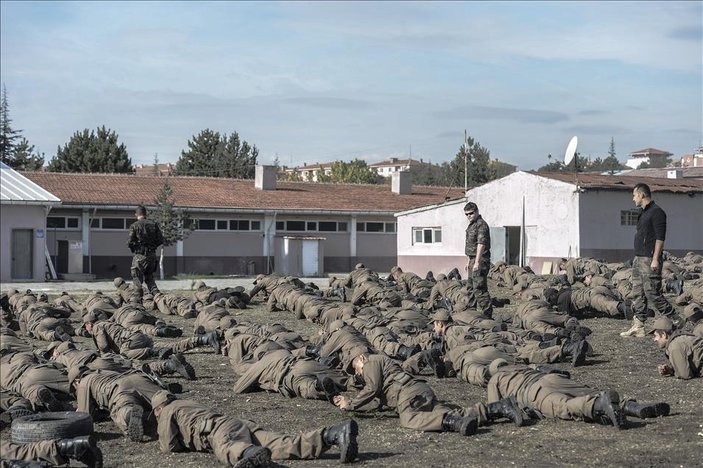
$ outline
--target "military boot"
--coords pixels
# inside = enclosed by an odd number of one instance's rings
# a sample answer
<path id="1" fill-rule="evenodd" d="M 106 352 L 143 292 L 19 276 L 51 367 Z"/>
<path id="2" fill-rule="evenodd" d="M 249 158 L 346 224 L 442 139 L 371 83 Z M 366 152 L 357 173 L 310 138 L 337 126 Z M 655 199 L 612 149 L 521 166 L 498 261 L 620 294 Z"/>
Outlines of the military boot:
<path id="1" fill-rule="evenodd" d="M 436 282 L 436 280 L 434 276 L 432 270 L 428 271 L 425 278 L 427 281 Z"/>
<path id="2" fill-rule="evenodd" d="M 305 349 L 305 356 L 312 358 L 318 358 L 320 349 L 319 347 L 312 345 L 307 345 Z"/>
<path id="3" fill-rule="evenodd" d="M 210 345 L 213 349 L 216 354 L 220 354 L 221 345 L 220 344 L 219 338 L 216 331 L 212 331 L 198 336 L 198 340 L 197 344 L 201 346 Z"/>
<path id="4" fill-rule="evenodd" d="M 160 337 L 168 337 L 173 338 L 182 336 L 183 330 L 176 327 L 172 325 L 162 325 L 155 328 L 155 336 Z"/>
<path id="5" fill-rule="evenodd" d="M 621 408 L 626 416 L 633 416 L 642 419 L 659 417 L 660 416 L 668 416 L 670 412 L 670 404 L 663 402 L 657 403 L 641 404 L 633 400 L 627 400 Z"/>
<path id="6" fill-rule="evenodd" d="M 620 333 L 620 336 L 627 337 L 634 337 L 641 338 L 645 337 L 645 327 L 644 329 L 645 322 L 634 316 L 631 328 L 626 331 Z"/>
<path id="7" fill-rule="evenodd" d="M 420 345 L 410 346 L 401 345 L 397 353 L 399 358 L 405 360 L 416 354 L 421 351 Z"/>
<path id="8" fill-rule="evenodd" d="M 511 397 L 487 404 L 488 412 L 488 419 L 492 421 L 497 419 L 504 418 L 510 419 L 516 426 L 520 427 L 524 425 L 524 418 L 523 413 L 518 404 L 514 396 Z"/>
<path id="9" fill-rule="evenodd" d="M 173 355 L 173 350 L 172 348 L 162 347 L 152 347 L 150 350 L 150 357 L 156 357 L 160 359 L 164 359 L 168 358 L 172 353 Z"/>
<path id="10" fill-rule="evenodd" d="M 358 456 L 358 445 L 357 441 L 358 429 L 358 424 L 352 419 L 346 421 L 324 429 L 322 436 L 324 444 L 328 447 L 333 446 L 337 446 L 340 451 L 340 457 L 339 459 L 341 463 L 350 463 Z"/>
<path id="11" fill-rule="evenodd" d="M 59 454 L 67 458 L 77 460 L 92 468 L 102 468 L 103 460 L 102 453 L 98 447 L 93 436 L 83 436 L 70 439 L 62 439 L 56 442 Z"/>
<path id="12" fill-rule="evenodd" d="M 333 380 L 329 377 L 325 375 L 318 375 L 316 385 L 316 390 L 324 392 L 326 398 L 329 402 L 333 402 L 333 397 L 339 395 L 339 393 L 336 386 Z"/>
<path id="13" fill-rule="evenodd" d="M 141 442 L 142 438 L 144 434 L 143 421 L 143 408 L 138 405 L 134 405 L 128 412 L 127 423 L 127 427 L 126 434 L 130 440 L 137 442 Z"/>
<path id="14" fill-rule="evenodd" d="M 255 445 L 249 447 L 242 452 L 242 457 L 234 466 L 234 468 L 257 468 L 270 466 L 271 462 L 271 451 L 267 448 Z"/>
<path id="15" fill-rule="evenodd" d="M 196 377 L 194 369 L 185 359 L 182 355 L 178 354 L 173 354 L 164 362 L 166 370 L 170 373 L 178 373 L 183 377 L 189 380 L 196 380 Z"/>
<path id="16" fill-rule="evenodd" d="M 539 346 L 540 349 L 546 349 L 550 347 L 557 346 L 561 344 L 561 338 L 559 337 L 553 336 L 555 337 L 549 340 L 540 342 L 538 346 Z"/>
<path id="17" fill-rule="evenodd" d="M 447 279 L 453 279 L 460 280 L 462 279 L 461 274 L 460 274 L 458 269 L 457 268 L 453 268 L 447 275 Z"/>
<path id="18" fill-rule="evenodd" d="M 58 400 L 51 390 L 47 388 L 41 388 L 37 393 L 37 399 L 41 402 L 44 407 L 50 411 L 64 411 L 65 407 L 62 402 Z"/>
<path id="19" fill-rule="evenodd" d="M 446 373 L 443 360 L 441 358 L 441 351 L 435 347 L 431 349 L 422 351 L 422 358 L 424 362 L 432 368 L 434 372 L 436 377 L 440 378 L 444 377 Z"/>
<path id="20" fill-rule="evenodd" d="M 464 436 L 468 436 L 473 435 L 477 432 L 478 424 L 477 418 L 467 417 L 445 414 L 442 421 L 442 430 L 449 432 L 456 432 Z"/>
<path id="21" fill-rule="evenodd" d="M 577 341 L 573 341 L 567 340 L 562 344 L 561 355 L 562 359 L 571 358 L 571 364 L 575 367 L 583 365 L 585 362 L 587 350 L 585 343 L 587 343 L 582 339 Z"/>
<path id="22" fill-rule="evenodd" d="M 625 416 L 622 412 L 619 406 L 619 396 L 617 392 L 609 390 L 601 391 L 594 403 L 593 410 L 593 419 L 603 425 L 612 425 L 619 429 L 625 425 Z"/>

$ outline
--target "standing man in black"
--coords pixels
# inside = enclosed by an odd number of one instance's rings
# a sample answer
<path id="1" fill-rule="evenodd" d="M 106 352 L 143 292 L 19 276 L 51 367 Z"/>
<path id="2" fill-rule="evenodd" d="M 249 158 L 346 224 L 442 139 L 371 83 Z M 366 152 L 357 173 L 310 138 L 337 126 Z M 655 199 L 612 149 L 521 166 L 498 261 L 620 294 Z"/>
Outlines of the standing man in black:
<path id="1" fill-rule="evenodd" d="M 632 308 L 634 315 L 632 327 L 619 335 L 643 338 L 646 333 L 644 327 L 649 307 L 660 315 L 669 316 L 677 327 L 681 326 L 681 320 L 675 312 L 674 308 L 663 296 L 661 288 L 661 277 L 663 260 L 662 256 L 666 234 L 667 221 L 666 212 L 652 200 L 649 186 L 643 183 L 638 183 L 633 190 L 633 201 L 636 207 L 641 209 L 638 219 L 634 241 L 634 256 L 632 279 Z"/>
<path id="2" fill-rule="evenodd" d="M 464 207 L 464 212 L 469 222 L 466 232 L 465 254 L 468 258 L 466 269 L 468 275 L 471 279 L 469 292 L 473 294 L 476 300 L 476 307 L 479 312 L 490 318 L 492 317 L 492 304 L 487 285 L 487 278 L 490 267 L 490 228 L 480 215 L 477 205 L 473 202 L 469 202 Z"/>
<path id="3" fill-rule="evenodd" d="M 133 302 L 142 303 L 142 296 L 143 292 L 142 287 L 145 282 L 152 296 L 160 292 L 153 278 L 153 274 L 156 269 L 157 261 L 155 251 L 163 242 L 163 236 L 158 224 L 151 220 L 147 219 L 147 214 L 145 206 L 139 205 L 135 213 L 137 221 L 132 224 L 129 229 L 129 238 L 128 245 L 131 251 L 134 255 L 131 267 L 131 273 L 135 292 L 134 293 Z"/>

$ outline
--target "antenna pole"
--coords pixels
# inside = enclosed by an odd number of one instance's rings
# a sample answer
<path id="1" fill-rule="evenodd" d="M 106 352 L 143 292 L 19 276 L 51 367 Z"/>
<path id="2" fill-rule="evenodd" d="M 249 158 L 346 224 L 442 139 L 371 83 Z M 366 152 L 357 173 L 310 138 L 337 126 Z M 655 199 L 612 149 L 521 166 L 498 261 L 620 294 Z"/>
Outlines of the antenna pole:
<path id="1" fill-rule="evenodd" d="M 464 149 L 464 192 L 466 193 L 468 189 L 468 141 L 467 132 L 465 128 Z"/>

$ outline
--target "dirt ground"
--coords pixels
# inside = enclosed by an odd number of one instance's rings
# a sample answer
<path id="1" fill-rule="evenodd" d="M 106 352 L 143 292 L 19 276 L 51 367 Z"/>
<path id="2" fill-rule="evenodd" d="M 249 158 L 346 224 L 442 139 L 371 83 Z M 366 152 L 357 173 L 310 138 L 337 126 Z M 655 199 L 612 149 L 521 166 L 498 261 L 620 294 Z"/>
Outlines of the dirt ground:
<path id="1" fill-rule="evenodd" d="M 631 418 L 627 428 L 619 431 L 613 427 L 581 422 L 542 420 L 520 429 L 506 421 L 478 429 L 479 433 L 471 437 L 462 437 L 452 433 L 423 433 L 400 428 L 397 416 L 391 412 L 375 414 L 345 413 L 326 402 L 287 398 L 274 393 L 232 394 L 231 389 L 236 380 L 223 356 L 217 356 L 209 349 L 202 348 L 185 356 L 196 368 L 199 380 L 191 382 L 178 378 L 165 379 L 182 382 L 185 390 L 179 397 L 205 402 L 221 412 L 252 420 L 269 429 L 285 433 L 295 433 L 332 424 L 350 416 L 355 417 L 360 426 L 358 466 L 413 467 L 530 466 L 703 466 L 703 378 L 686 381 L 657 375 L 656 364 L 664 362 L 663 351 L 657 348 L 649 336 L 643 339 L 623 339 L 617 334 L 630 326 L 625 321 L 606 318 L 593 318 L 582 321 L 595 331 L 589 338 L 595 352 L 585 366 L 573 369 L 567 364 L 557 365 L 571 371 L 572 378 L 599 389 L 610 388 L 641 401 L 665 401 L 671 404 L 672 414 L 668 417 L 645 421 Z M 205 453 L 162 454 L 156 441 L 136 444 L 123 437 L 111 421 L 96 423 L 97 438 L 105 456 L 105 467 L 200 467 L 218 465 L 213 455 Z M 439 398 L 466 406 L 485 400 L 485 390 L 457 380 L 428 377 Z M 238 319 L 259 323 L 281 323 L 305 336 L 316 333 L 317 327 L 288 313 L 270 313 L 259 303 L 249 309 L 235 313 Z M 303 467 L 338 466 L 338 454 L 333 448 L 319 460 L 281 462 L 280 466 Z M 184 337 L 192 334 L 192 321 L 170 316 L 166 320 L 185 329 Z M 496 311 L 495 316 L 508 320 L 516 306 L 514 302 Z M 491 287 L 493 296 L 506 297 L 507 291 Z M 10 437 L 7 428 L 0 436 Z M 88 342 L 83 338 L 77 338 L 77 342 Z"/>

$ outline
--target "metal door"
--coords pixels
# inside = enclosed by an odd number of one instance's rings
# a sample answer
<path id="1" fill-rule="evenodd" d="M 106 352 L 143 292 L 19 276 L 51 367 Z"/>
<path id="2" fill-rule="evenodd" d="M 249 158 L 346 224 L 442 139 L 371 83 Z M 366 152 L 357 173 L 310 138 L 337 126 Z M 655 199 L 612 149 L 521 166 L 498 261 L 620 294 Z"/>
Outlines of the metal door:
<path id="1" fill-rule="evenodd" d="M 304 277 L 319 276 L 318 266 L 319 264 L 319 241 L 315 240 L 304 240 L 302 244 L 302 272 Z"/>
<path id="2" fill-rule="evenodd" d="M 11 277 L 14 279 L 33 279 L 33 229 L 13 229 L 11 241 L 12 243 L 11 250 L 12 254 L 11 271 Z"/>
<path id="3" fill-rule="evenodd" d="M 494 264 L 499 261 L 506 261 L 507 257 L 507 244 L 506 240 L 507 232 L 506 227 L 500 226 L 496 226 L 494 227 L 490 227 L 491 253 L 491 262 Z"/>

